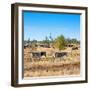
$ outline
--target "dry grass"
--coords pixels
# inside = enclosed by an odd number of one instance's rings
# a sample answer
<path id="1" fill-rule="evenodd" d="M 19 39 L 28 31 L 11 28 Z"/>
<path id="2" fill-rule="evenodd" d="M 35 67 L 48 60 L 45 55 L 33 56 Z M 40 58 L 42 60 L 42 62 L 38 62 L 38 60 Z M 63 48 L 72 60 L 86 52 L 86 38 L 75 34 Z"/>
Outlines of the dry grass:
<path id="1" fill-rule="evenodd" d="M 74 63 L 70 62 L 71 63 L 67 62 L 61 62 L 63 61 L 59 62 L 46 62 L 48 61 L 43 62 L 39 61 L 41 62 L 36 63 L 38 62 L 35 62 L 31 64 L 30 64 L 24 69 L 25 73 L 24 76 L 27 77 L 32 77 L 36 76 L 34 77 L 41 76 L 48 76 L 63 75 L 78 75 L 80 72 L 80 68 L 79 70 L 80 66 L 80 63 L 78 62 L 72 62 Z"/>
<path id="2" fill-rule="evenodd" d="M 30 60 L 29 58 L 26 62 L 24 59 L 24 77 L 37 77 L 41 76 L 39 77 L 44 76 L 59 76 L 74 75 L 79 75 L 80 73 L 80 54 L 79 50 L 75 50 L 73 51 L 69 54 L 68 55 L 61 58 L 56 58 L 52 57 L 42 58 L 38 60 L 37 59 L 35 60 L 30 61 Z"/>

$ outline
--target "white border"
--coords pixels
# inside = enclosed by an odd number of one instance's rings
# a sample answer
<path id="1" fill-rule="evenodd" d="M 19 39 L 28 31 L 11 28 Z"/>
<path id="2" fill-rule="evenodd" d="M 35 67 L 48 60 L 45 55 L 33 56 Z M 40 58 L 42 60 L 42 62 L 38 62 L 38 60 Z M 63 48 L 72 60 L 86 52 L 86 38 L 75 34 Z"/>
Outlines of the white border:
<path id="1" fill-rule="evenodd" d="M 59 82 L 70 81 L 74 81 L 85 80 L 85 12 L 84 10 L 80 10 L 66 9 L 59 9 L 59 8 L 57 9 L 53 8 L 49 8 L 35 7 L 27 7 L 23 6 L 25 7 L 19 6 L 18 10 L 19 14 L 18 12 L 18 19 L 19 17 L 18 22 L 19 22 L 18 25 L 18 36 L 19 36 L 18 40 L 19 38 L 18 42 L 19 40 L 18 45 L 18 53 L 19 51 L 18 56 L 18 68 L 19 66 L 18 71 L 18 78 L 19 76 L 18 80 L 18 83 L 21 84 L 29 84 L 40 83 L 55 82 Z M 80 75 L 81 76 L 73 77 L 75 76 L 71 77 L 73 76 L 65 77 L 61 77 L 53 78 L 55 77 L 51 78 L 43 78 L 31 79 L 33 78 L 29 79 L 22 79 L 22 10 L 26 10 L 41 11 L 45 11 L 60 12 L 67 12 L 71 13 L 69 12 L 74 13 L 81 13 L 81 17 L 80 21 L 81 20 L 80 30 L 81 34 L 80 32 L 81 47 L 80 54 L 81 59 L 79 60 L 82 60 L 80 64 L 80 70 L 81 68 L 80 72 L 81 70 Z"/>

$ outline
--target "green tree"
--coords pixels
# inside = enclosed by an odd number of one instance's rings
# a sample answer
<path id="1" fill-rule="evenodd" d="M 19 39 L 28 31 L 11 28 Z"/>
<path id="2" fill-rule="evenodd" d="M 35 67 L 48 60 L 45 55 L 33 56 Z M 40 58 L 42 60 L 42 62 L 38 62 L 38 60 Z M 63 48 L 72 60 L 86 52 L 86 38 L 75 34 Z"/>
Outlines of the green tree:
<path id="1" fill-rule="evenodd" d="M 80 44 L 80 41 L 76 40 L 78 39 L 72 38 L 74 39 L 67 38 L 66 41 L 67 44 Z"/>
<path id="2" fill-rule="evenodd" d="M 54 43 L 55 47 L 59 49 L 60 50 L 64 49 L 66 44 L 66 41 L 63 35 L 60 35 L 62 36 L 58 36 L 55 40 Z"/>
<path id="3" fill-rule="evenodd" d="M 30 41 L 30 38 L 28 38 L 27 42 L 29 45 Z"/>
<path id="4" fill-rule="evenodd" d="M 32 43 L 36 44 L 37 43 L 37 39 L 36 41 L 35 39 L 31 41 Z"/>
<path id="5" fill-rule="evenodd" d="M 49 46 L 49 40 L 47 36 L 46 35 L 45 40 L 43 40 L 44 45 L 45 44 L 48 44 Z"/>
<path id="6" fill-rule="evenodd" d="M 73 44 L 77 44 L 78 43 L 77 39 L 73 39 L 71 40 Z"/>
<path id="7" fill-rule="evenodd" d="M 66 42 L 67 45 L 72 43 L 72 42 L 70 38 L 68 38 L 67 37 Z"/>
<path id="8" fill-rule="evenodd" d="M 51 34 L 51 32 L 49 37 L 51 42 L 53 42 L 53 39 Z"/>

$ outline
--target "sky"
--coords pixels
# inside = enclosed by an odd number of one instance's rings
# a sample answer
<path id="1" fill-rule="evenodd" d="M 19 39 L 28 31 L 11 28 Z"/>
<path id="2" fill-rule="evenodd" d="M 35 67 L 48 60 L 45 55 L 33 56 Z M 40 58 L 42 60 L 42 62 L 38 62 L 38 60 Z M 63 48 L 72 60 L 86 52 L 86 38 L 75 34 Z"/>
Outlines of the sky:
<path id="1" fill-rule="evenodd" d="M 80 40 L 80 15 L 78 14 L 74 14 L 58 13 L 46 13 L 27 11 L 23 11 L 24 28 L 24 40 L 28 40 L 30 37 L 30 40 L 36 40 L 40 41 L 45 39 L 46 35 L 47 37 L 50 36 L 50 32 L 51 34 L 51 35 L 53 38 L 54 40 L 57 36 L 64 35 L 66 39 L 67 38 L 77 38 L 75 39 Z"/>

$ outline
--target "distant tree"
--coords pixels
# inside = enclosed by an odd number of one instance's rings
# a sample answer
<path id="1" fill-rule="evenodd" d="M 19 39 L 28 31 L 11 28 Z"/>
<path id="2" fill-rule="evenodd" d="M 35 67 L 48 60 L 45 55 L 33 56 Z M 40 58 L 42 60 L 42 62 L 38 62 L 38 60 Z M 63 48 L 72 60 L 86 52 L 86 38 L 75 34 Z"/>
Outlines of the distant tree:
<path id="1" fill-rule="evenodd" d="M 78 42 L 78 40 L 77 39 L 72 39 L 71 41 L 73 44 L 77 44 Z"/>
<path id="2" fill-rule="evenodd" d="M 66 40 L 66 44 L 71 44 L 72 42 L 70 38 L 67 38 Z"/>
<path id="3" fill-rule="evenodd" d="M 30 41 L 30 38 L 28 38 L 27 42 L 29 45 Z"/>
<path id="4" fill-rule="evenodd" d="M 47 36 L 46 35 L 45 40 L 43 40 L 44 45 L 45 44 L 49 44 L 49 40 Z"/>
<path id="5" fill-rule="evenodd" d="M 80 40 L 79 39 L 77 43 L 80 44 Z"/>
<path id="6" fill-rule="evenodd" d="M 35 39 L 31 41 L 34 45 L 35 44 L 37 43 L 37 39 L 36 41 Z"/>
<path id="7" fill-rule="evenodd" d="M 35 39 L 31 41 L 32 50 L 36 50 L 37 46 L 36 48 L 37 43 L 37 39 L 36 41 Z"/>
<path id="8" fill-rule="evenodd" d="M 74 39 L 67 38 L 66 41 L 67 44 L 80 44 L 80 41 L 76 40 L 78 39 L 72 38 Z"/>
<path id="9" fill-rule="evenodd" d="M 53 39 L 51 34 L 51 32 L 49 37 L 51 42 L 53 42 Z"/>
<path id="10" fill-rule="evenodd" d="M 62 35 L 60 36 L 58 36 L 54 41 L 54 43 L 55 47 L 59 49 L 60 50 L 64 49 L 66 44 L 66 41 L 64 36 Z"/>

